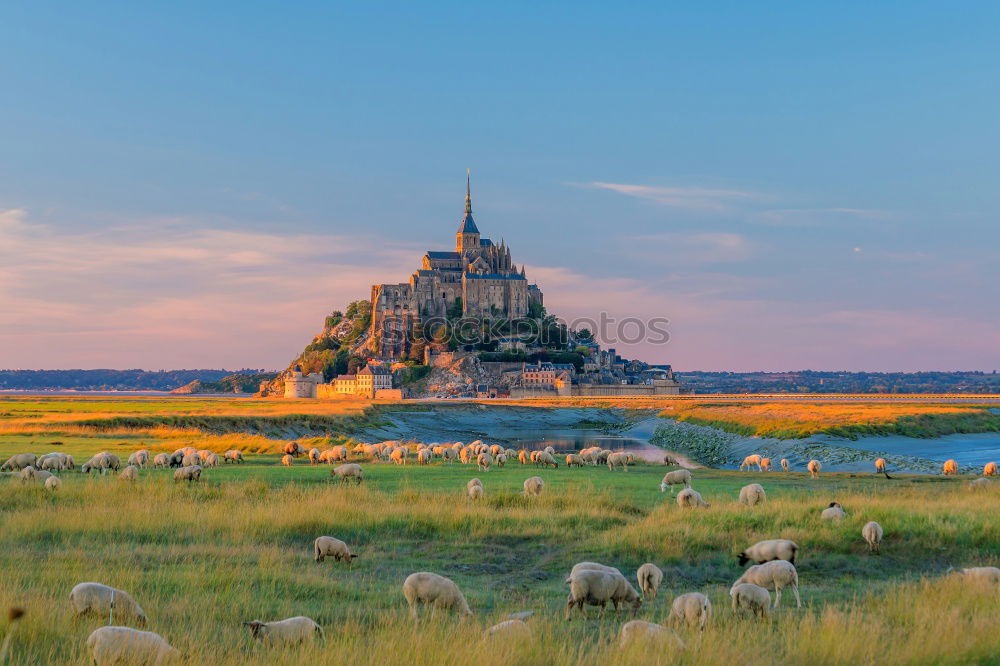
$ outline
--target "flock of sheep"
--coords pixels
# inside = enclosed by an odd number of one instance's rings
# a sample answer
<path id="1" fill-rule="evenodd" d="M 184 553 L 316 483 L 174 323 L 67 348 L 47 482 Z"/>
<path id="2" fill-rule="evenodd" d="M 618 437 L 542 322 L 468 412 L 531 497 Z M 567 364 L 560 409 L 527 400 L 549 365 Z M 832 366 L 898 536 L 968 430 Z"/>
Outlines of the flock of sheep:
<path id="1" fill-rule="evenodd" d="M 757 454 L 753 454 L 745 457 L 740 466 L 740 471 L 749 470 L 756 466 L 759 471 L 773 471 L 773 463 L 771 459 Z M 973 481 L 969 484 L 973 489 L 989 485 L 988 477 L 998 476 L 998 467 L 996 462 L 991 461 L 984 464 L 982 478 Z M 943 475 L 955 475 L 959 473 L 958 463 L 953 458 L 943 462 L 942 471 Z M 807 465 L 807 470 L 812 478 L 818 478 L 822 469 L 820 461 L 813 459 Z M 875 472 L 888 476 L 886 467 L 888 462 L 884 458 L 880 457 L 875 460 Z M 791 465 L 787 459 L 782 458 L 779 463 L 782 470 L 786 472 L 791 471 Z"/>
<path id="2" fill-rule="evenodd" d="M 782 591 L 789 588 L 800 608 L 799 579 L 794 563 L 800 547 L 788 539 L 768 539 L 749 546 L 737 555 L 739 566 L 754 562 L 729 588 L 733 613 L 766 619 L 771 608 L 779 607 Z M 593 562 L 576 563 L 565 582 L 570 588 L 565 607 L 565 620 L 570 620 L 574 607 L 586 618 L 585 606 L 600 606 L 602 616 L 609 601 L 616 611 L 629 606 L 635 614 L 645 599 L 654 600 L 665 575 L 654 563 L 644 563 L 636 572 L 637 591 L 619 569 Z M 521 452 L 477 441 L 467 444 L 421 444 L 411 447 L 397 441 L 356 445 L 351 452 L 371 460 L 405 464 L 413 456 L 419 465 L 437 459 L 476 465 L 478 470 L 487 472 L 516 458 L 523 465 L 559 467 L 554 448 Z M 129 456 L 124 468 L 118 456 L 105 452 L 98 453 L 80 467 L 81 472 L 117 472 L 122 481 L 136 481 L 139 471 L 146 466 L 174 468 L 174 481 L 199 481 L 202 470 L 222 463 L 243 463 L 243 453 L 230 449 L 221 458 L 214 452 L 185 447 L 168 454 L 139 450 Z M 86 643 L 97 666 L 128 659 L 160 664 L 179 653 L 157 633 L 125 626 L 105 626 L 93 631 Z M 622 626 L 619 636 L 623 646 L 638 639 L 668 641 L 683 649 L 683 641 L 666 625 L 703 629 L 712 616 L 712 604 L 704 593 L 693 591 L 675 596 L 665 625 L 633 619 Z M 404 580 L 401 591 L 415 620 L 420 606 L 430 607 L 432 615 L 438 610 L 473 615 L 468 603 L 455 581 L 432 572 L 415 572 Z M 148 623 L 142 607 L 126 592 L 94 581 L 75 585 L 69 596 L 75 614 L 95 613 L 112 621 L 130 619 L 141 628 Z M 40 482 L 53 491 L 61 485 L 55 473 L 77 468 L 72 456 L 56 452 L 38 456 L 28 453 L 13 456 L 0 466 L 2 472 L 16 475 L 23 481 Z M 272 622 L 255 620 L 244 623 L 253 638 L 270 645 L 288 645 L 309 642 L 324 635 L 322 627 L 310 618 L 299 616 Z M 311 464 L 342 463 L 331 470 L 331 476 L 361 484 L 364 477 L 360 463 L 348 463 L 349 451 L 346 446 L 307 450 L 295 441 L 285 444 L 281 464 L 292 465 L 297 457 L 306 456 Z M 610 470 L 626 469 L 636 460 L 632 454 L 593 447 L 564 456 L 567 467 L 606 464 Z M 681 486 L 675 500 L 681 508 L 704 508 L 710 506 L 692 486 L 692 471 L 683 468 L 667 471 L 660 484 L 661 493 Z M 350 565 L 357 556 L 343 540 L 322 535 L 313 541 L 313 557 L 318 563 L 330 558 Z M 484 631 L 484 637 L 532 635 L 525 620 L 531 613 L 521 613 Z M 975 567 L 961 570 L 961 574 L 979 585 L 1000 586 L 1000 567 Z M 767 501 L 763 485 L 751 482 L 739 491 L 738 502 L 751 507 Z M 870 520 L 860 532 L 870 551 L 879 554 L 884 534 L 882 526 Z M 755 467 L 760 471 L 772 470 L 771 460 L 754 454 L 744 460 L 740 470 Z M 544 490 L 544 479 L 534 475 L 523 482 L 524 495 L 539 496 Z M 832 501 L 820 514 L 821 520 L 839 520 L 847 516 L 840 504 Z M 483 482 L 477 477 L 466 483 L 466 494 L 472 502 L 485 496 Z M 806 467 L 813 479 L 821 473 L 821 463 L 813 459 Z M 945 463 L 944 474 L 958 473 L 953 460 Z M 984 468 L 984 477 L 997 475 L 995 462 Z M 885 460 L 876 460 L 876 472 L 885 473 Z M 787 472 L 791 465 L 782 458 L 780 467 Z M 663 462 L 676 465 L 677 461 L 667 454 Z M 985 477 L 973 483 L 990 482 Z"/>

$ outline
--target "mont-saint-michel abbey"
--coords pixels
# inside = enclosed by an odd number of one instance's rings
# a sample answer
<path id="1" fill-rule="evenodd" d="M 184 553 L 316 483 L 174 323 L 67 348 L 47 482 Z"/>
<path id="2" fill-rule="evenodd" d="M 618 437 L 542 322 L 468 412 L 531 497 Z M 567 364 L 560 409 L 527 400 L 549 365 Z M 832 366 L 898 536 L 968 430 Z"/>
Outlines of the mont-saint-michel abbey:
<path id="1" fill-rule="evenodd" d="M 289 398 L 503 397 L 668 395 L 686 392 L 675 379 L 670 365 L 622 359 L 613 348 L 602 348 L 589 329 L 573 330 L 546 312 L 541 288 L 528 282 L 525 265 L 517 266 L 507 243 L 483 237 L 473 217 L 470 178 L 467 174 L 464 213 L 455 232 L 454 251 L 428 250 L 407 282 L 372 285 L 370 300 L 355 302 L 347 313 L 333 312 L 324 330 L 274 386 L 262 387 L 262 392 L 278 392 Z M 318 360 L 308 354 L 318 349 L 349 355 L 348 372 L 332 370 L 329 357 Z M 460 334 L 469 326 L 475 334 L 470 340 Z"/>

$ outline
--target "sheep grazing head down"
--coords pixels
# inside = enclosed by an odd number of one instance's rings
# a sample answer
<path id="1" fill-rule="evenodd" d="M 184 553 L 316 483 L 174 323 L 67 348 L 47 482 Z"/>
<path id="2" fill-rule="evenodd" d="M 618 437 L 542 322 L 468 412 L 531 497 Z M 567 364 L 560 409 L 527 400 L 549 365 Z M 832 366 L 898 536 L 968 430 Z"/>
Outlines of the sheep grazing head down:
<path id="1" fill-rule="evenodd" d="M 745 551 L 739 553 L 737 557 L 738 559 L 739 566 L 745 566 L 748 561 L 749 563 L 750 558 L 746 556 Z"/>
<path id="2" fill-rule="evenodd" d="M 255 621 L 244 622 L 241 624 L 250 628 L 253 638 L 257 639 L 261 638 L 262 630 L 265 626 L 265 623 L 258 620 L 253 620 Z"/>

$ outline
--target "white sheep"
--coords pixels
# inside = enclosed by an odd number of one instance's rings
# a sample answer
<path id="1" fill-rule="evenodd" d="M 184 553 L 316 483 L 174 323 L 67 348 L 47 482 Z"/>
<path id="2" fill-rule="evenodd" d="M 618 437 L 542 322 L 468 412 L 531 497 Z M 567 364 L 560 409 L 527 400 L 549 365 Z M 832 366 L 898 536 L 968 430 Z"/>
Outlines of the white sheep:
<path id="1" fill-rule="evenodd" d="M 682 508 L 707 508 L 710 506 L 702 497 L 699 492 L 691 488 L 685 488 L 678 493 L 676 497 L 677 504 Z"/>
<path id="2" fill-rule="evenodd" d="M 988 478 L 982 477 L 973 480 L 969 482 L 968 486 L 970 490 L 977 490 L 986 489 L 992 486 L 992 481 Z"/>
<path id="3" fill-rule="evenodd" d="M 180 481 L 196 482 L 200 481 L 200 476 L 203 468 L 199 465 L 193 465 L 179 468 L 175 470 L 173 478 L 175 482 Z"/>
<path id="4" fill-rule="evenodd" d="M 822 511 L 820 516 L 822 520 L 839 520 L 845 517 L 846 514 L 838 502 L 831 502 L 827 508 Z"/>
<path id="5" fill-rule="evenodd" d="M 389 458 L 395 464 L 406 464 L 407 456 L 408 449 L 401 447 L 397 447 L 391 451 Z"/>
<path id="6" fill-rule="evenodd" d="M 0 465 L 0 471 L 19 471 L 29 466 L 34 466 L 37 461 L 37 455 L 32 453 L 25 453 L 11 456 L 7 461 Z"/>
<path id="7" fill-rule="evenodd" d="M 137 481 L 139 468 L 133 464 L 129 464 L 119 473 L 118 478 L 123 481 L 133 482 Z"/>
<path id="8" fill-rule="evenodd" d="M 763 487 L 758 482 L 744 486 L 741 490 L 739 496 L 739 502 L 749 506 L 754 506 L 759 503 L 766 501 L 766 494 Z"/>
<path id="9" fill-rule="evenodd" d="M 144 467 L 148 464 L 149 456 L 148 450 L 142 449 L 131 454 L 127 460 L 127 464 L 140 468 Z"/>
<path id="10" fill-rule="evenodd" d="M 883 538 L 884 531 L 880 524 L 874 521 L 867 522 L 861 531 L 862 535 L 869 547 L 870 552 L 880 553 L 880 544 Z"/>
<path id="11" fill-rule="evenodd" d="M 147 617 L 144 611 L 132 597 L 124 591 L 97 582 L 86 582 L 75 585 L 69 597 L 73 609 L 78 616 L 90 613 L 95 613 L 102 617 L 109 617 L 113 608 L 116 617 L 120 614 L 134 618 L 139 626 L 145 626 L 147 622 Z"/>
<path id="12" fill-rule="evenodd" d="M 1000 585 L 1000 568 L 991 566 L 981 566 L 961 569 L 961 574 L 968 579 L 982 586 L 995 586 Z"/>
<path id="13" fill-rule="evenodd" d="M 244 462 L 243 453 L 239 450 L 233 449 L 229 449 L 224 454 L 224 462 L 227 463 L 240 464 Z"/>
<path id="14" fill-rule="evenodd" d="M 269 645 L 293 645 L 305 643 L 312 643 L 317 635 L 323 639 L 324 631 L 317 623 L 310 618 L 302 616 L 298 616 L 278 621 L 266 622 L 255 620 L 243 623 L 244 626 L 250 627 L 253 638 Z"/>
<path id="15" fill-rule="evenodd" d="M 344 541 L 328 536 L 320 536 L 314 540 L 314 560 L 321 563 L 327 557 L 331 557 L 338 561 L 344 561 L 351 565 L 357 556 L 352 552 Z"/>
<path id="16" fill-rule="evenodd" d="M 807 470 L 810 474 L 810 478 L 818 478 L 821 471 L 822 467 L 821 463 L 816 459 L 810 461 L 807 465 Z"/>
<path id="17" fill-rule="evenodd" d="M 629 456 L 624 452 L 616 452 L 610 454 L 607 458 L 607 465 L 609 470 L 613 471 L 615 467 L 621 467 L 623 471 L 628 471 Z"/>
<path id="18" fill-rule="evenodd" d="M 554 468 L 558 468 L 558 463 L 555 459 L 552 453 L 547 450 L 552 448 L 547 446 L 547 449 L 539 452 L 538 453 L 535 460 L 536 464 L 539 464 L 544 467 L 551 466 Z"/>
<path id="19" fill-rule="evenodd" d="M 94 666 L 110 666 L 120 664 L 154 664 L 158 666 L 180 657 L 180 653 L 158 634 L 121 626 L 104 626 L 91 633 L 86 642 L 86 646 L 90 651 Z"/>
<path id="20" fill-rule="evenodd" d="M 495 462 L 498 467 L 503 468 L 508 460 L 508 456 L 505 452 L 501 452 L 495 456 Z"/>
<path id="21" fill-rule="evenodd" d="M 690 627 L 698 626 L 703 631 L 712 611 L 712 604 L 706 595 L 696 592 L 681 594 L 673 600 L 668 620 L 677 624 L 686 624 Z"/>
<path id="22" fill-rule="evenodd" d="M 294 463 L 294 456 L 290 454 L 284 454 L 280 461 L 282 466 L 292 466 Z"/>
<path id="23" fill-rule="evenodd" d="M 153 459 L 153 468 L 165 468 L 169 466 L 170 462 L 170 456 L 165 453 L 160 453 L 155 455 Z"/>
<path id="24" fill-rule="evenodd" d="M 581 455 L 577 454 L 567 454 L 565 457 L 565 463 L 568 468 L 575 466 L 582 467 L 584 464 L 584 460 Z"/>
<path id="25" fill-rule="evenodd" d="M 593 562 L 581 562 L 574 565 L 569 575 L 569 579 L 581 571 L 594 570 L 612 574 L 624 578 L 624 576 L 619 569 Z"/>
<path id="26" fill-rule="evenodd" d="M 684 650 L 685 646 L 683 642 L 673 631 L 661 625 L 642 620 L 631 620 L 622 626 L 619 636 L 619 644 L 622 649 L 636 642 L 657 644 L 657 650 L 663 650 L 665 643 L 672 642 L 675 650 Z"/>
<path id="27" fill-rule="evenodd" d="M 506 640 L 528 640 L 533 636 L 530 627 L 523 620 L 517 619 L 511 619 L 499 623 L 490 627 L 483 632 L 484 639 L 489 639 L 494 637 Z"/>
<path id="28" fill-rule="evenodd" d="M 780 465 L 783 471 L 787 472 L 790 471 L 790 464 L 788 460 L 784 458 L 783 457 L 780 461 Z"/>
<path id="29" fill-rule="evenodd" d="M 761 471 L 761 463 L 762 457 L 758 454 L 753 454 L 745 457 L 743 461 L 740 466 L 740 471 L 751 468 L 753 466 L 757 466 L 759 471 Z"/>
<path id="30" fill-rule="evenodd" d="M 22 482 L 36 481 L 43 483 L 53 475 L 50 472 L 36 469 L 32 465 L 24 468 L 19 472 L 18 476 Z"/>
<path id="31" fill-rule="evenodd" d="M 523 486 L 524 494 L 530 496 L 536 496 L 540 495 L 544 487 L 544 481 L 541 477 L 536 476 L 528 478 L 524 481 Z"/>
<path id="32" fill-rule="evenodd" d="M 661 492 L 664 492 L 669 486 L 672 494 L 674 494 L 674 485 L 682 485 L 686 488 L 690 488 L 691 484 L 692 476 L 689 470 L 685 469 L 678 469 L 665 474 L 660 485 Z"/>
<path id="33" fill-rule="evenodd" d="M 798 587 L 798 576 L 794 565 L 784 560 L 774 560 L 765 563 L 749 567 L 740 578 L 733 583 L 734 587 L 742 583 L 749 583 L 766 588 L 774 588 L 775 594 L 774 607 L 777 608 L 780 602 L 782 588 L 791 587 L 797 602 L 797 607 L 801 608 L 801 602 Z"/>
<path id="34" fill-rule="evenodd" d="M 566 581 L 570 586 L 570 593 L 567 600 L 566 613 L 566 620 L 570 619 L 572 608 L 576 605 L 586 619 L 585 604 L 600 606 L 602 615 L 608 601 L 612 602 L 617 613 L 622 604 L 630 604 L 633 608 L 633 613 L 637 612 L 642 602 L 642 598 L 636 590 L 632 587 L 622 575 L 596 570 L 582 570 L 570 576 Z"/>
<path id="35" fill-rule="evenodd" d="M 484 490 L 483 486 L 479 485 L 473 485 L 467 489 L 467 492 L 469 499 L 474 500 L 482 499 L 484 496 Z"/>
<path id="36" fill-rule="evenodd" d="M 637 580 L 640 590 L 644 597 L 652 600 L 656 598 L 658 589 L 663 579 L 663 571 L 653 563 L 645 563 L 638 568 L 636 574 Z"/>
<path id="37" fill-rule="evenodd" d="M 432 458 L 433 453 L 431 449 L 422 449 L 417 452 L 417 463 L 421 465 L 425 465 L 430 463 Z"/>
<path id="38" fill-rule="evenodd" d="M 313 446 L 308 452 L 308 457 L 310 464 L 318 464 L 321 462 L 320 459 L 321 453 L 319 449 Z"/>
<path id="39" fill-rule="evenodd" d="M 787 539 L 771 539 L 758 542 L 738 554 L 739 565 L 743 566 L 749 561 L 754 561 L 760 564 L 774 560 L 784 560 L 794 564 L 795 558 L 799 548 L 795 542 Z"/>
<path id="40" fill-rule="evenodd" d="M 195 453 L 186 455 L 182 458 L 181 463 L 181 467 L 202 466 L 203 461 L 200 455 L 196 451 Z"/>
<path id="41" fill-rule="evenodd" d="M 494 460 L 492 456 L 489 452 L 481 452 L 477 457 L 477 468 L 482 471 L 489 471 L 491 466 L 493 465 Z"/>
<path id="42" fill-rule="evenodd" d="M 741 583 L 733 586 L 730 590 L 730 595 L 732 599 L 732 609 L 734 614 L 748 611 L 762 618 L 766 618 L 769 614 L 770 600 L 770 594 L 768 590 L 755 584 Z"/>
<path id="43" fill-rule="evenodd" d="M 60 479 L 54 475 L 46 479 L 44 483 L 44 487 L 48 490 L 53 492 L 58 491 L 61 487 L 62 483 Z"/>
<path id="44" fill-rule="evenodd" d="M 346 482 L 349 479 L 354 479 L 358 485 L 363 481 L 363 471 L 361 465 L 354 463 L 349 463 L 347 464 L 340 465 L 331 470 L 331 476 L 335 476 L 340 478 L 342 482 Z"/>
<path id="45" fill-rule="evenodd" d="M 418 616 L 417 611 L 417 605 L 430 605 L 432 609 L 432 617 L 436 610 L 449 610 L 461 613 L 466 616 L 471 616 L 472 612 L 464 596 L 456 584 L 448 578 L 431 572 L 418 572 L 409 575 L 403 583 L 403 594 L 409 606 L 412 617 L 416 620 Z"/>

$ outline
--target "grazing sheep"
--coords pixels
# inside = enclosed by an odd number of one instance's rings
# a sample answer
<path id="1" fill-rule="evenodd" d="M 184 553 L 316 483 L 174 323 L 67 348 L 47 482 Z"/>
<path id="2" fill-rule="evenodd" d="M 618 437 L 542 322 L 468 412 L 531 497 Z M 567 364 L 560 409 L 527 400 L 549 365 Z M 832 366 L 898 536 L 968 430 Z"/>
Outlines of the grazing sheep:
<path id="1" fill-rule="evenodd" d="M 809 462 L 807 466 L 807 470 L 810 474 L 810 478 L 818 478 L 821 471 L 822 467 L 821 463 L 817 460 L 814 459 Z"/>
<path id="2" fill-rule="evenodd" d="M 523 484 L 523 490 L 525 495 L 532 496 L 536 496 L 540 495 L 544 487 L 544 481 L 541 477 L 535 476 L 525 480 Z"/>
<path id="3" fill-rule="evenodd" d="M 801 608 L 801 602 L 798 589 L 798 578 L 795 566 L 789 562 L 782 560 L 773 560 L 763 564 L 755 565 L 748 568 L 739 579 L 735 580 L 734 586 L 743 583 L 751 583 L 766 588 L 774 587 L 775 593 L 774 607 L 777 608 L 780 603 L 781 591 L 784 587 L 791 587 L 796 599 L 797 607 Z"/>
<path id="4" fill-rule="evenodd" d="M 553 455 L 547 450 L 538 452 L 536 459 L 536 464 L 539 464 L 543 467 L 551 466 L 554 468 L 558 468 L 558 464 Z"/>
<path id="5" fill-rule="evenodd" d="M 81 467 L 82 473 L 90 473 L 91 470 L 99 470 L 103 473 L 110 469 L 119 469 L 116 460 L 120 464 L 117 457 L 105 452 L 99 452 L 93 456 L 90 460 Z"/>
<path id="6" fill-rule="evenodd" d="M 783 539 L 771 539 L 758 542 L 738 554 L 738 563 L 742 567 L 749 561 L 754 561 L 760 564 L 775 560 L 784 560 L 793 564 L 799 547 L 794 541 Z"/>
<path id="7" fill-rule="evenodd" d="M 342 482 L 346 482 L 349 479 L 354 479 L 359 485 L 363 479 L 363 471 L 360 465 L 353 463 L 347 463 L 339 466 L 331 470 L 331 476 L 336 476 L 340 478 Z"/>
<path id="8" fill-rule="evenodd" d="M 619 636 L 619 644 L 622 649 L 636 642 L 657 644 L 662 649 L 662 644 L 673 641 L 675 650 L 685 650 L 685 645 L 673 631 L 661 625 L 642 620 L 631 620 L 622 626 Z"/>
<path id="9" fill-rule="evenodd" d="M 868 545 L 870 552 L 874 552 L 880 555 L 880 544 L 882 540 L 884 531 L 880 524 L 874 521 L 869 521 L 863 528 L 861 533 Z"/>
<path id="10" fill-rule="evenodd" d="M 958 466 L 957 462 L 953 459 L 948 459 L 943 465 L 943 475 L 958 475 Z"/>
<path id="11" fill-rule="evenodd" d="M 61 480 L 57 477 L 53 475 L 46 479 L 44 483 L 44 487 L 48 490 L 54 492 L 60 489 L 62 484 Z"/>
<path id="12" fill-rule="evenodd" d="M 239 450 L 233 449 L 229 449 L 224 454 L 224 462 L 227 464 L 231 463 L 236 464 L 242 464 L 244 461 L 243 453 Z"/>
<path id="13" fill-rule="evenodd" d="M 790 471 L 790 464 L 788 460 L 784 458 L 782 458 L 780 462 L 780 465 L 783 471 L 787 472 Z"/>
<path id="14" fill-rule="evenodd" d="M 529 455 L 526 450 L 522 449 L 518 454 L 518 458 L 519 462 L 523 465 L 527 465 L 529 461 Z"/>
<path id="15" fill-rule="evenodd" d="M 831 502 L 827 508 L 823 510 L 820 517 L 824 520 L 838 520 L 844 518 L 846 514 L 838 502 Z"/>
<path id="16" fill-rule="evenodd" d="M 678 505 L 682 508 L 696 508 L 694 507 L 707 508 L 711 505 L 705 502 L 699 492 L 691 488 L 685 488 L 678 493 L 676 499 Z"/>
<path id="17" fill-rule="evenodd" d="M 67 468 L 64 459 L 64 454 L 51 453 L 42 456 L 37 459 L 35 468 L 44 471 L 60 471 Z"/>
<path id="18" fill-rule="evenodd" d="M 766 501 L 766 494 L 763 488 L 760 484 L 755 483 L 744 486 L 741 490 L 739 496 L 739 502 L 749 506 L 754 506 L 759 503 Z"/>
<path id="19" fill-rule="evenodd" d="M 482 499 L 484 496 L 484 488 L 480 485 L 473 485 L 467 489 L 467 492 L 469 499 L 474 500 Z"/>
<path id="20" fill-rule="evenodd" d="M 602 464 L 607 462 L 608 457 L 611 455 L 612 451 L 607 449 L 603 449 L 597 453 L 597 458 L 598 462 Z"/>
<path id="21" fill-rule="evenodd" d="M 886 459 L 881 457 L 875 460 L 875 467 L 876 473 L 886 473 Z"/>
<path id="22" fill-rule="evenodd" d="M 494 461 L 493 458 L 489 452 L 481 452 L 477 457 L 477 469 L 488 472 Z"/>
<path id="23" fill-rule="evenodd" d="M 284 445 L 283 449 L 283 453 L 295 457 L 306 454 L 306 450 L 299 443 L 295 441 L 289 441 Z"/>
<path id="24" fill-rule="evenodd" d="M 119 473 L 118 478 L 123 481 L 133 482 L 137 481 L 139 469 L 136 465 L 130 465 L 127 466 Z"/>
<path id="25" fill-rule="evenodd" d="M 541 451 L 536 450 L 530 452 L 529 457 L 530 462 L 537 466 L 538 461 L 538 457 Z"/>
<path id="26" fill-rule="evenodd" d="M 652 600 L 656 598 L 658 589 L 663 579 L 663 571 L 653 563 L 645 563 L 638 568 L 636 575 L 638 584 L 644 598 Z"/>
<path id="27" fill-rule="evenodd" d="M 970 481 L 969 486 L 969 490 L 977 490 L 989 488 L 992 484 L 991 480 L 987 478 L 983 477 Z"/>
<path id="28" fill-rule="evenodd" d="M 441 456 L 444 461 L 451 463 L 455 461 L 459 456 L 459 454 L 457 450 L 453 448 L 445 448 L 442 452 Z"/>
<path id="29" fill-rule="evenodd" d="M 203 462 L 201 456 L 196 453 L 185 455 L 182 459 L 182 467 L 201 466 Z"/>
<path id="30" fill-rule="evenodd" d="M 265 622 L 257 620 L 242 623 L 250 628 L 254 638 L 268 645 L 295 645 L 305 643 L 312 643 L 317 634 L 320 638 L 324 638 L 324 631 L 317 623 L 308 617 L 298 616 L 279 621 Z"/>
<path id="31" fill-rule="evenodd" d="M 494 457 L 505 450 L 501 445 L 495 444 L 489 447 L 490 452 Z"/>
<path id="32" fill-rule="evenodd" d="M 320 457 L 321 453 L 319 449 L 313 446 L 308 452 L 308 459 L 310 464 L 314 465 L 320 463 Z"/>
<path id="33" fill-rule="evenodd" d="M 770 594 L 768 590 L 755 584 L 741 583 L 733 586 L 729 592 L 732 599 L 732 609 L 734 614 L 748 611 L 761 618 L 765 618 L 769 615 L 770 599 Z"/>
<path id="34" fill-rule="evenodd" d="M 183 459 L 185 454 L 180 451 L 176 451 L 170 455 L 169 460 L 169 465 L 171 468 L 180 467 L 183 465 Z"/>
<path id="35" fill-rule="evenodd" d="M 603 611 L 608 601 L 613 603 L 616 613 L 622 604 L 630 604 L 635 614 L 642 603 L 642 598 L 623 576 L 596 570 L 583 570 L 571 575 L 566 581 L 570 586 L 570 593 L 567 600 L 566 619 L 569 620 L 573 606 L 577 606 L 582 614 L 586 619 L 585 604 L 600 606 Z"/>
<path id="36" fill-rule="evenodd" d="M 158 634 L 121 626 L 104 626 L 91 633 L 86 642 L 86 646 L 90 651 L 94 666 L 110 666 L 120 664 L 153 664 L 159 666 L 180 657 L 180 653 Z"/>
<path id="37" fill-rule="evenodd" d="M 749 469 L 754 466 L 758 466 L 758 471 L 761 471 L 761 463 L 762 457 L 757 454 L 751 454 L 753 455 L 746 456 L 740 466 L 740 471 L 743 471 L 745 469 Z"/>
<path id="38" fill-rule="evenodd" d="M 465 598 L 458 587 L 452 580 L 431 572 L 418 572 L 409 575 L 403 583 L 403 594 L 409 606 L 412 617 L 416 620 L 418 616 L 417 611 L 417 605 L 430 605 L 432 609 L 432 616 L 437 609 L 455 611 L 470 617 L 472 613 Z"/>
<path id="39" fill-rule="evenodd" d="M 471 460 L 472 452 L 470 447 L 466 446 L 459 450 L 459 459 L 461 463 L 465 464 L 469 464 Z"/>
<path id="40" fill-rule="evenodd" d="M 675 457 L 670 454 L 665 454 L 663 460 L 664 464 L 674 466 L 679 465 L 679 463 Z"/>
<path id="41" fill-rule="evenodd" d="M 471 489 L 474 486 L 478 486 L 482 487 L 482 481 L 478 478 L 474 478 L 467 482 L 467 489 Z"/>
<path id="42" fill-rule="evenodd" d="M 769 458 L 762 458 L 760 465 L 762 471 L 772 471 L 773 469 L 772 460 Z"/>
<path id="43" fill-rule="evenodd" d="M 281 459 L 281 465 L 286 466 L 292 466 L 294 463 L 294 457 L 290 454 L 284 454 Z"/>
<path id="44" fill-rule="evenodd" d="M 661 492 L 665 491 L 668 486 L 671 490 L 671 494 L 674 494 L 674 485 L 682 485 L 686 488 L 690 488 L 691 484 L 692 476 L 689 470 L 685 469 L 678 469 L 665 474 L 660 485 Z"/>
<path id="45" fill-rule="evenodd" d="M 625 452 L 616 452 L 611 454 L 607 458 L 607 465 L 609 470 L 613 471 L 615 467 L 621 467 L 623 471 L 627 472 L 628 467 L 629 457 Z"/>
<path id="46" fill-rule="evenodd" d="M 33 481 L 37 480 L 43 482 L 52 475 L 50 472 L 39 470 L 32 466 L 27 466 L 20 471 L 16 476 L 23 482 Z"/>
<path id="47" fill-rule="evenodd" d="M 995 586 L 1000 585 L 1000 568 L 991 566 L 985 566 L 981 567 L 963 568 L 960 573 L 968 579 L 982 586 Z"/>
<path id="48" fill-rule="evenodd" d="M 700 630 L 704 630 L 706 622 L 711 614 L 712 604 L 706 595 L 696 592 L 681 594 L 673 600 L 670 613 L 667 621 L 677 624 L 686 624 L 690 627 L 698 626 Z"/>
<path id="49" fill-rule="evenodd" d="M 29 466 L 33 466 L 37 463 L 37 458 L 36 454 L 30 453 L 26 453 L 22 454 L 17 454 L 12 456 L 0 466 L 0 471 L 19 471 Z"/>
<path id="50" fill-rule="evenodd" d="M 417 463 L 420 465 L 425 465 L 430 463 L 432 458 L 433 453 L 431 449 L 423 449 L 417 452 Z"/>
<path id="51" fill-rule="evenodd" d="M 500 453 L 495 456 L 495 461 L 498 467 L 504 467 L 508 459 L 507 453 Z"/>
<path id="52" fill-rule="evenodd" d="M 210 456 L 215 455 L 212 451 L 205 449 L 197 450 L 197 454 L 201 460 L 203 465 L 207 462 Z"/>
<path id="53" fill-rule="evenodd" d="M 543 450 L 544 452 L 549 454 L 549 455 L 554 457 L 556 452 L 554 448 L 551 446 L 545 446 Z"/>
<path id="54" fill-rule="evenodd" d="M 113 607 L 116 617 L 120 614 L 134 618 L 138 626 L 146 626 L 147 618 L 143 610 L 127 592 L 97 582 L 84 582 L 74 586 L 69 597 L 71 605 L 77 616 L 91 613 L 95 613 L 103 618 L 109 617 Z"/>
<path id="55" fill-rule="evenodd" d="M 314 557 L 316 562 L 322 562 L 327 557 L 332 557 L 338 561 L 345 561 L 350 564 L 357 555 L 352 553 L 344 541 L 329 536 L 322 536 L 315 539 L 314 544 Z"/>
<path id="56" fill-rule="evenodd" d="M 616 568 L 593 562 L 581 562 L 574 565 L 570 573 L 569 578 L 571 578 L 578 573 L 582 571 L 594 570 L 619 576 L 624 577 L 622 573 Z"/>
<path id="57" fill-rule="evenodd" d="M 574 466 L 582 467 L 584 465 L 584 461 L 582 457 L 578 454 L 567 454 L 565 457 L 565 463 L 568 468 Z"/>
<path id="58" fill-rule="evenodd" d="M 215 453 L 209 453 L 204 462 L 204 467 L 218 467 L 220 463 L 219 460 L 219 456 Z"/>
<path id="59" fill-rule="evenodd" d="M 998 468 L 996 462 L 989 462 L 984 465 L 983 472 L 983 477 L 998 476 Z"/>
<path id="60" fill-rule="evenodd" d="M 170 458 L 168 454 L 164 453 L 160 453 L 153 457 L 153 468 L 165 468 L 169 466 L 170 462 Z"/>
<path id="61" fill-rule="evenodd" d="M 175 482 L 179 481 L 198 482 L 200 481 L 200 476 L 203 468 L 199 465 L 193 465 L 179 468 L 175 470 L 173 478 Z"/>
<path id="62" fill-rule="evenodd" d="M 513 640 L 518 640 L 522 641 L 531 639 L 532 635 L 531 629 L 523 620 L 517 619 L 511 619 L 497 624 L 490 627 L 483 632 L 483 638 L 488 639 L 494 637 Z"/>

